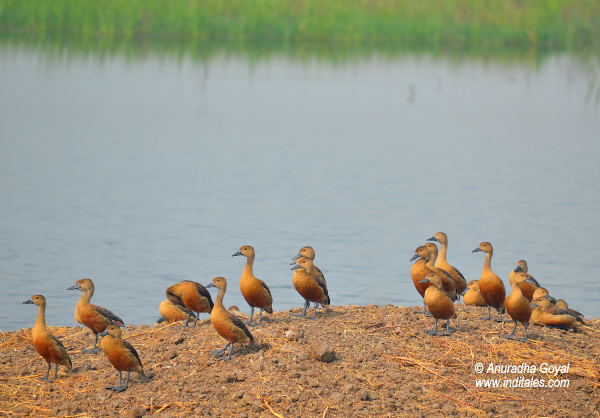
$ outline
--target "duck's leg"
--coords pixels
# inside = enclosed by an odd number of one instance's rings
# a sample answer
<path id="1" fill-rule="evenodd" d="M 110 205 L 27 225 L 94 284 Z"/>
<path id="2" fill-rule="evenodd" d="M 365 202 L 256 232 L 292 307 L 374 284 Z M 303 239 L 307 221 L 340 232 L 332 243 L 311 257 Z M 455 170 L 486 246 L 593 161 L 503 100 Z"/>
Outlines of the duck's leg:
<path id="1" fill-rule="evenodd" d="M 263 310 L 264 309 L 260 308 L 258 316 L 258 320 L 257 321 L 256 326 L 260 325 L 262 318 L 262 314 Z"/>
<path id="2" fill-rule="evenodd" d="M 426 331 L 427 334 L 432 335 L 438 335 L 438 331 L 437 327 L 438 323 L 438 319 L 435 319 L 434 324 L 434 328 L 435 329 Z"/>
<path id="3" fill-rule="evenodd" d="M 82 349 L 82 353 L 84 353 L 97 354 L 100 350 L 99 346 L 98 348 L 97 346 L 99 334 L 95 333 L 95 340 L 94 345 L 92 349 Z"/>
<path id="4" fill-rule="evenodd" d="M 121 385 L 122 376 L 122 372 L 120 371 L 118 371 L 118 384 L 115 386 L 106 386 L 106 389 L 111 390 L 115 390 L 116 387 L 120 387 Z"/>
<path id="5" fill-rule="evenodd" d="M 217 357 L 223 355 L 229 346 L 233 344 L 230 342 L 223 347 L 223 348 L 219 350 L 211 350 L 211 353 Z"/>
<path id="6" fill-rule="evenodd" d="M 307 312 L 309 305 L 310 307 L 310 303 L 309 301 L 305 299 L 305 303 L 304 304 L 302 313 L 298 314 L 293 314 L 293 316 L 300 317 L 305 317 L 307 316 Z"/>
<path id="7" fill-rule="evenodd" d="M 503 313 L 499 311 L 498 314 L 499 312 L 499 317 L 495 319 L 495 322 L 501 322 L 503 324 L 505 323 L 505 319 Z"/>
<path id="8" fill-rule="evenodd" d="M 49 377 L 50 367 L 51 369 L 51 363 L 49 362 L 47 363 L 48 367 L 46 373 L 44 377 L 40 378 L 41 381 L 50 382 Z"/>
<path id="9" fill-rule="evenodd" d="M 523 341 L 527 341 L 529 338 L 528 332 L 528 328 L 529 324 L 527 323 L 523 323 L 524 331 L 524 336 Z"/>
<path id="10" fill-rule="evenodd" d="M 54 380 L 57 379 L 58 369 L 59 366 L 57 362 L 56 365 L 54 376 Z"/>
<path id="11" fill-rule="evenodd" d="M 452 331 L 451 330 L 450 323 L 450 319 L 448 319 L 446 323 L 446 335 L 450 335 Z"/>
<path id="12" fill-rule="evenodd" d="M 247 325 L 251 326 L 255 326 L 256 325 L 253 321 L 254 309 L 255 308 L 251 306 L 251 310 L 249 319 L 247 323 Z"/>
<path id="13" fill-rule="evenodd" d="M 192 315 L 194 318 L 193 328 L 194 326 L 195 328 L 197 321 L 198 323 L 199 317 L 199 312 L 197 312 L 194 316 L 193 312 Z"/>
<path id="14" fill-rule="evenodd" d="M 228 361 L 231 360 L 232 354 L 234 350 L 234 347 L 232 343 L 230 343 L 229 352 L 226 360 Z"/>
<path id="15" fill-rule="evenodd" d="M 127 371 L 126 380 L 124 385 L 120 385 L 122 384 L 119 381 L 119 385 L 115 387 L 113 387 L 113 390 L 117 392 L 121 392 L 125 391 L 128 387 L 128 383 L 131 371 Z"/>
<path id="16" fill-rule="evenodd" d="M 516 330 L 518 324 L 516 320 L 514 320 L 514 326 L 512 331 L 511 334 L 507 335 L 505 335 L 505 338 L 510 339 L 517 339 L 515 334 Z"/>
<path id="17" fill-rule="evenodd" d="M 491 313 L 491 306 L 488 306 L 488 316 L 482 319 L 485 320 L 492 320 Z"/>
<path id="18" fill-rule="evenodd" d="M 314 303 L 313 306 L 313 316 L 309 318 L 312 319 L 317 319 L 317 309 L 319 305 L 318 303 Z"/>

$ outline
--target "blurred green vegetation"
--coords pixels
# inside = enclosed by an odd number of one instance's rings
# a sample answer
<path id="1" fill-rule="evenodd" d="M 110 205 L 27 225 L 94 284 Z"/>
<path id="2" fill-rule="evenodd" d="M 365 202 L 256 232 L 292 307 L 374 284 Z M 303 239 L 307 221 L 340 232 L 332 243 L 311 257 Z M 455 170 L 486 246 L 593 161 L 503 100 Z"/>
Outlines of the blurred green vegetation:
<path id="1" fill-rule="evenodd" d="M 296 0 L 0 0 L 0 39 L 4 43 L 44 44 L 54 48 L 71 48 L 81 51 L 111 53 L 118 50 L 134 54 L 149 50 L 203 55 L 219 49 L 252 51 L 257 55 L 284 50 L 297 54 L 328 55 L 368 54 L 372 51 L 394 54 L 398 51 L 443 53 L 490 54 L 504 55 L 509 50 L 521 55 L 531 51 L 548 52 L 597 52 L 600 48 L 600 0 Z"/>

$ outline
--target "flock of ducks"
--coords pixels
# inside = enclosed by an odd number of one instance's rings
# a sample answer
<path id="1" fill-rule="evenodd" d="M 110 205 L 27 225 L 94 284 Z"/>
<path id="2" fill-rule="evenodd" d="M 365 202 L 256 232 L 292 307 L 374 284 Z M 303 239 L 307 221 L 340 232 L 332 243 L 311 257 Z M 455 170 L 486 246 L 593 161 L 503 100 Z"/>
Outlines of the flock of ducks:
<path id="1" fill-rule="evenodd" d="M 504 322 L 503 315 L 506 311 L 514 323 L 513 332 L 505 337 L 526 342 L 528 338 L 528 325 L 532 323 L 565 329 L 574 329 L 583 324 L 583 314 L 571 309 L 564 300 L 555 300 L 528 272 L 526 260 L 519 260 L 514 270 L 510 272 L 508 279 L 511 286 L 511 293 L 506 298 L 506 291 L 503 281 L 492 269 L 491 265 L 493 246 L 488 242 L 482 242 L 472 252 L 481 252 L 486 253 L 480 279 L 467 282 L 458 269 L 449 264 L 446 258 L 448 243 L 447 235 L 439 231 L 423 245 L 417 247 L 411 261 L 416 260 L 411 269 L 411 277 L 416 289 L 423 298 L 424 306 L 423 310 L 418 312 L 434 318 L 434 329 L 427 332 L 432 335 L 447 335 L 451 334 L 450 319 L 456 317 L 454 303 L 463 295 L 464 305 L 487 307 L 489 312 L 485 320 L 491 320 L 491 309 L 494 308 L 500 315 L 499 321 Z M 515 334 L 518 324 L 523 325 L 525 332 L 523 338 L 517 338 Z M 438 331 L 438 320 L 446 320 L 446 331 Z M 436 242 L 440 244 L 439 254 L 437 245 L 432 242 Z"/>
<path id="2" fill-rule="evenodd" d="M 491 308 L 496 309 L 501 315 L 506 311 L 515 323 L 512 333 L 506 337 L 516 339 L 515 332 L 519 322 L 525 327 L 524 341 L 528 338 L 527 329 L 530 322 L 567 329 L 576 327 L 583 322 L 582 314 L 568 308 L 566 302 L 552 298 L 528 272 L 527 262 L 520 260 L 510 275 L 511 293 L 507 298 L 503 282 L 491 269 L 493 246 L 488 242 L 483 242 L 472 252 L 484 252 L 486 256 L 480 278 L 467 283 L 463 275 L 446 260 L 448 239 L 445 233 L 439 231 L 423 245 L 417 247 L 411 261 L 416 260 L 410 270 L 415 288 L 423 298 L 424 308 L 418 312 L 434 318 L 434 329 L 427 332 L 431 335 L 449 335 L 452 331 L 449 320 L 456 317 L 454 304 L 462 295 L 465 305 L 488 307 L 487 319 L 491 319 Z M 272 294 L 265 282 L 256 277 L 253 272 L 255 253 L 253 246 L 243 246 L 231 256 L 242 256 L 247 259 L 239 281 L 241 293 L 251 309 L 247 324 L 223 306 L 223 301 L 227 288 L 227 279 L 216 276 L 206 287 L 197 282 L 185 280 L 168 287 L 166 291 L 166 299 L 159 304 L 160 317 L 158 321 L 185 321 L 184 326 L 195 326 L 201 312 L 210 313 L 210 321 L 216 332 L 228 342 L 222 349 L 211 351 L 216 356 L 225 356 L 226 361 L 231 358 L 236 343 L 252 343 L 255 339 L 247 326 L 260 326 L 263 312 L 272 313 Z M 122 339 L 121 327 L 125 324 L 122 319 L 109 310 L 91 303 L 95 285 L 90 278 L 83 278 L 66 290 L 79 290 L 81 294 L 74 311 L 75 320 L 90 329 L 96 337 L 92 349 L 82 349 L 82 353 L 96 353 L 102 351 L 118 373 L 118 384 L 106 388 L 119 392 L 127 389 L 131 372 L 135 372 L 147 379 L 138 353 L 130 343 Z M 325 278 L 321 270 L 314 264 L 315 250 L 307 246 L 300 249 L 291 264 L 293 286 L 305 301 L 301 316 L 315 320 L 318 306 L 330 305 L 330 299 Z M 72 362 L 63 344 L 48 331 L 45 320 L 46 299 L 41 295 L 35 295 L 23 303 L 37 305 L 39 314 L 32 330 L 32 345 L 47 363 L 48 369 L 42 380 L 49 382 L 51 364 L 55 365 L 54 380 L 57 376 L 59 364 L 72 370 Z M 446 331 L 438 330 L 438 320 L 446 320 Z M 216 288 L 218 293 L 214 303 L 208 288 Z M 313 316 L 308 316 L 308 310 L 313 302 Z M 258 318 L 254 321 L 254 309 L 259 309 Z M 125 383 L 122 382 L 122 372 L 126 372 Z M 102 338 L 98 347 L 98 337 Z"/>
<path id="3" fill-rule="evenodd" d="M 246 262 L 240 278 L 240 291 L 251 309 L 249 320 L 246 324 L 237 316 L 224 307 L 223 302 L 227 287 L 227 280 L 222 277 L 215 277 L 206 287 L 194 281 L 185 280 L 168 287 L 166 291 L 166 299 L 159 304 L 159 312 L 161 316 L 157 322 L 167 321 L 172 322 L 185 320 L 184 326 L 195 325 L 201 312 L 210 313 L 210 320 L 215 331 L 228 342 L 222 349 L 211 352 L 218 357 L 226 354 L 226 359 L 230 361 L 234 348 L 234 343 L 251 343 L 255 340 L 247 326 L 259 326 L 263 312 L 273 313 L 271 292 L 268 286 L 252 273 L 255 254 L 254 248 L 250 246 L 243 246 L 231 256 L 246 256 Z M 92 349 L 81 349 L 82 353 L 97 353 L 101 350 L 118 372 L 118 385 L 106 387 L 119 393 L 127 389 L 131 372 L 136 372 L 146 379 L 140 357 L 134 347 L 128 342 L 123 340 L 120 327 L 124 326 L 124 321 L 108 309 L 90 303 L 94 292 L 94 284 L 91 279 L 85 278 L 76 281 L 68 290 L 78 290 L 82 293 L 75 306 L 74 317 L 76 321 L 89 328 L 96 337 Z M 326 282 L 322 272 L 313 262 L 315 255 L 313 247 L 302 247 L 291 263 L 293 286 L 305 300 L 302 316 L 314 320 L 318 305 L 329 305 L 330 301 Z M 45 375 L 41 380 L 48 382 L 52 364 L 56 365 L 53 379 L 57 378 L 59 364 L 72 370 L 72 362 L 63 344 L 48 331 L 45 319 L 46 301 L 44 295 L 35 295 L 23 304 L 35 304 L 38 308 L 38 316 L 32 331 L 32 343 L 39 355 L 47 362 L 48 368 Z M 311 301 L 314 303 L 314 314 L 309 317 L 306 313 Z M 214 303 L 208 288 L 216 288 L 218 293 Z M 258 319 L 254 321 L 254 309 L 259 308 Z M 126 372 L 125 383 L 122 382 L 122 372 Z M 99 348 L 98 338 L 102 337 Z"/>

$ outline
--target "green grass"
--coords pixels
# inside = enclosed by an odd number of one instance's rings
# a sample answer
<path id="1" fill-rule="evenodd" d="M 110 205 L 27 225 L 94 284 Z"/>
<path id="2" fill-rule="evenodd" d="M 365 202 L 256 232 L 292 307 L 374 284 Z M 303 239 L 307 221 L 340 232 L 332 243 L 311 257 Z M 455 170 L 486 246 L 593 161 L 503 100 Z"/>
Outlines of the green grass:
<path id="1" fill-rule="evenodd" d="M 0 38 L 24 41 L 72 43 L 84 44 L 93 49 L 123 44 L 132 47 L 177 44 L 203 45 L 232 44 L 290 45 L 297 49 L 327 46 L 331 49 L 372 48 L 395 48 L 415 50 L 465 50 L 538 49 L 558 51 L 598 50 L 600 46 L 600 0 L 312 0 L 0 0 Z"/>

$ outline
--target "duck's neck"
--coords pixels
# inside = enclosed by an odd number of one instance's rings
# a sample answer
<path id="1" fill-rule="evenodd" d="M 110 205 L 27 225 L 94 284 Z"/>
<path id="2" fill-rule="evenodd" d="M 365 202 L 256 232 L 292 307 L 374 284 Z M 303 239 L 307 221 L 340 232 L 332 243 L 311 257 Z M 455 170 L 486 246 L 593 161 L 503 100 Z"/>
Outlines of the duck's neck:
<path id="1" fill-rule="evenodd" d="M 93 290 L 92 289 L 88 289 L 81 292 L 80 298 L 80 302 L 84 302 L 89 303 L 93 294 Z"/>
<path id="2" fill-rule="evenodd" d="M 243 275 L 246 276 L 246 275 L 251 276 L 253 275 L 253 270 L 252 268 L 255 256 L 253 255 L 248 257 L 243 271 Z"/>
<path id="3" fill-rule="evenodd" d="M 437 254 L 432 253 L 429 257 L 426 264 L 429 268 L 433 268 L 437 257 Z"/>
<path id="4" fill-rule="evenodd" d="M 45 329 L 46 327 L 45 314 L 45 305 L 42 305 L 38 306 L 38 313 L 35 325 L 34 327 L 37 329 Z"/>
<path id="5" fill-rule="evenodd" d="M 447 245 L 446 243 L 440 243 L 440 246 L 437 261 L 440 262 L 446 263 Z"/>
<path id="6" fill-rule="evenodd" d="M 220 288 L 218 292 L 218 293 L 214 306 L 224 310 L 223 300 L 225 292 L 226 289 L 222 288 Z"/>
<path id="7" fill-rule="evenodd" d="M 486 252 L 486 256 L 483 265 L 483 270 L 491 270 L 491 261 L 493 252 L 491 250 L 490 252 Z"/>

